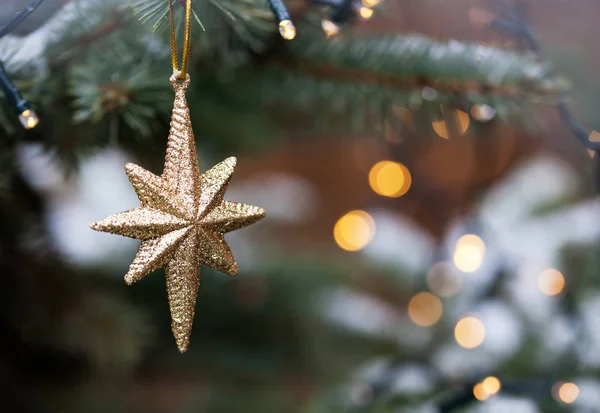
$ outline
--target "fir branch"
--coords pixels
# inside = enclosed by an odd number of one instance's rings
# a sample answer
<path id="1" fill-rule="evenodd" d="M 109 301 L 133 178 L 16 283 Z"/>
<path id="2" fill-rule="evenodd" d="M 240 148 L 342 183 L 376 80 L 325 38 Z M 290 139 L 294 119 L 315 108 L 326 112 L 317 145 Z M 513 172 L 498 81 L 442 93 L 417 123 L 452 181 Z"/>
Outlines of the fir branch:
<path id="1" fill-rule="evenodd" d="M 309 62 L 321 75 L 346 76 L 353 81 L 379 82 L 398 88 L 405 88 L 429 86 L 448 92 L 477 93 L 483 91 L 497 94 L 519 96 L 530 94 L 555 95 L 566 88 L 566 81 L 552 75 L 550 68 L 536 61 L 533 55 L 521 55 L 508 51 L 490 48 L 479 45 L 468 45 L 454 41 L 447 43 L 438 43 L 423 36 L 394 36 L 371 38 L 351 38 L 330 40 L 308 36 L 299 36 L 298 40 L 290 43 L 288 47 L 296 61 Z"/>
<path id="2" fill-rule="evenodd" d="M 233 38 L 233 41 L 244 45 L 247 50 L 259 51 L 265 47 L 265 41 L 277 32 L 273 16 L 265 0 L 246 0 L 242 1 L 230 0 L 197 0 L 193 2 L 192 11 L 203 32 L 203 42 L 214 44 L 213 40 L 218 41 L 221 37 L 226 36 Z M 139 16 L 139 20 L 144 23 L 151 21 L 155 22 L 153 27 L 154 31 L 159 30 L 167 20 L 168 10 L 168 3 L 163 0 L 129 0 L 135 15 Z M 184 13 L 184 8 L 176 7 L 175 12 L 179 14 Z M 175 19 L 180 25 L 182 19 Z M 177 0 L 171 0 L 174 4 Z"/>
<path id="3" fill-rule="evenodd" d="M 109 114 L 115 115 L 123 120 L 126 125 L 133 131 L 143 137 L 147 137 L 151 135 L 152 120 L 161 114 L 168 113 L 172 92 L 166 82 L 161 82 L 161 73 L 148 57 L 139 59 L 125 47 L 122 51 L 101 50 L 101 53 L 91 55 L 84 61 L 73 67 L 69 76 L 69 90 L 74 99 L 75 112 L 73 118 L 75 122 L 100 122 Z M 115 72 L 115 66 L 120 69 Z"/>

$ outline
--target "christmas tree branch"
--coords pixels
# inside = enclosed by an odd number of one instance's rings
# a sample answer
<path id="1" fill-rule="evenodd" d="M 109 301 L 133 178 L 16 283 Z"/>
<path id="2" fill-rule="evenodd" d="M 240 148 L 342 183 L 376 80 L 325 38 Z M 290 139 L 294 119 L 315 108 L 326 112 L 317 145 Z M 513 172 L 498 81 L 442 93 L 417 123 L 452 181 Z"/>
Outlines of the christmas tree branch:
<path id="1" fill-rule="evenodd" d="M 202 19 L 203 29 L 193 31 L 191 76 L 197 80 L 213 78 L 216 83 L 208 86 L 231 99 L 229 103 L 238 107 L 232 116 L 243 116 L 262 106 L 264 118 L 273 105 L 309 110 L 313 118 L 333 117 L 334 124 L 361 130 L 381 130 L 381 124 L 391 117 L 393 107 L 409 107 L 418 101 L 426 119 L 438 117 L 440 105 L 460 108 L 468 112 L 473 104 L 489 104 L 501 118 L 522 115 L 527 102 L 556 103 L 566 84 L 530 54 L 521 55 L 502 50 L 455 42 L 439 43 L 422 36 L 348 37 L 327 38 L 318 23 L 324 14 L 309 1 L 292 2 L 290 9 L 298 26 L 298 37 L 291 41 L 281 40 L 266 0 L 229 0 L 217 3 L 211 0 L 195 0 L 192 7 Z M 31 78 L 23 92 L 33 101 L 52 111 L 58 99 L 75 108 L 69 115 L 86 133 L 88 142 L 102 144 L 110 136 L 131 136 L 130 141 L 164 132 L 162 122 L 155 121 L 168 113 L 169 85 L 157 79 L 166 73 L 160 66 L 168 67 L 168 38 L 166 29 L 154 34 L 134 18 L 159 23 L 168 6 L 164 0 L 133 0 L 125 4 L 115 0 L 81 0 L 67 5 L 37 31 L 21 40 L 8 36 L 0 42 L 0 55 L 10 72 Z M 223 131 L 224 127 L 209 124 L 222 116 L 202 117 L 202 126 L 208 131 Z M 48 142 L 59 142 L 66 133 L 56 127 L 45 132 Z M 205 89 L 198 101 L 217 97 Z M 179 23 L 185 10 L 176 2 Z M 241 89 L 245 94 L 242 107 L 238 105 Z M 229 137 L 220 136 L 217 141 L 228 141 Z M 55 87 L 66 83 L 67 88 Z M 424 88 L 431 92 L 425 97 Z"/>
<path id="2" fill-rule="evenodd" d="M 431 86 L 443 92 L 479 93 L 483 91 L 505 95 L 522 96 L 530 94 L 555 95 L 565 87 L 565 82 L 553 75 L 546 65 L 538 63 L 533 55 L 523 55 L 503 50 L 493 49 L 479 45 L 468 45 L 454 41 L 447 43 L 439 43 L 425 37 L 424 36 L 394 36 L 370 38 L 346 38 L 333 41 L 319 37 L 301 36 L 295 41 L 288 44 L 294 59 L 303 62 L 309 62 L 320 70 L 320 74 L 332 73 L 336 76 L 350 76 L 353 81 L 380 81 L 391 86 L 403 88 Z"/>

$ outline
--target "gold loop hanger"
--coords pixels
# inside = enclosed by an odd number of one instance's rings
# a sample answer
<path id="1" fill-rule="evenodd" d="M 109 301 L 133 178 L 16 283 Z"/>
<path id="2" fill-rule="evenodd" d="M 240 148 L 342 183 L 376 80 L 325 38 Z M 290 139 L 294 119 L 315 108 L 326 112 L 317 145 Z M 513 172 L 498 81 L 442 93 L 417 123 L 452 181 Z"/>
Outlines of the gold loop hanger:
<path id="1" fill-rule="evenodd" d="M 192 4 L 192 0 L 186 0 L 185 25 L 184 43 L 182 56 L 181 69 L 178 65 L 175 27 L 172 0 L 167 0 L 169 5 L 170 31 L 171 55 L 172 65 L 174 74 L 177 74 L 177 79 L 185 79 L 187 75 L 190 51 L 191 14 Z"/>

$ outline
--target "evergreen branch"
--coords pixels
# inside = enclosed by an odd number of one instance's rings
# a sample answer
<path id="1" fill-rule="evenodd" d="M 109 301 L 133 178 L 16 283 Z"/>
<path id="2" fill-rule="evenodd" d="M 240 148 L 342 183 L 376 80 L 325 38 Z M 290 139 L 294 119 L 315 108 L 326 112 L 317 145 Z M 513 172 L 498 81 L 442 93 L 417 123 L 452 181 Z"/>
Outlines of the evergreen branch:
<path id="1" fill-rule="evenodd" d="M 143 137 L 151 136 L 153 119 L 169 111 L 169 104 L 172 93 L 168 85 L 160 81 L 161 71 L 156 68 L 149 58 L 143 58 L 133 57 L 125 47 L 122 51 L 101 50 L 99 54 L 90 55 L 86 60 L 73 67 L 68 77 L 70 94 L 74 97 L 75 112 L 73 118 L 75 122 L 99 122 L 109 115 L 116 115 L 131 129 Z M 115 72 L 115 64 L 120 69 Z"/>
<path id="2" fill-rule="evenodd" d="M 382 81 L 386 84 L 401 88 L 430 85 L 443 91 L 468 93 L 485 91 L 516 96 L 529 94 L 554 95 L 565 89 L 566 82 L 552 75 L 551 70 L 546 66 L 537 62 L 533 55 L 520 55 L 512 52 L 496 49 L 492 49 L 479 45 L 467 45 L 454 41 L 443 44 L 421 36 L 390 36 L 383 38 L 350 38 L 331 41 L 327 39 L 298 36 L 298 40 L 291 42 L 288 47 L 295 59 L 312 64 L 323 74 L 330 72 L 337 77 L 341 72 L 355 81 L 362 79 L 369 81 Z"/>
<path id="3" fill-rule="evenodd" d="M 241 44 L 246 51 L 258 52 L 264 49 L 266 40 L 278 32 L 272 14 L 267 5 L 266 0 L 197 0 L 193 2 L 192 11 L 196 20 L 204 32 L 201 37 L 192 30 L 194 36 L 201 39 L 202 45 L 201 50 L 217 50 L 223 53 L 221 38 L 226 37 L 230 38 L 232 42 Z M 139 20 L 143 22 L 155 21 L 153 28 L 155 31 L 160 29 L 166 21 L 168 13 L 168 4 L 163 0 L 131 0 L 134 14 L 139 16 Z M 179 14 L 184 12 L 184 7 L 176 7 L 175 12 Z M 182 19 L 176 19 L 177 24 L 181 24 Z"/>
<path id="4" fill-rule="evenodd" d="M 392 87 L 384 82 L 367 82 L 355 79 L 345 79 L 337 77 L 324 77 L 319 73 L 297 72 L 273 65 L 262 70 L 261 76 L 251 77 L 257 88 L 253 93 L 260 96 L 268 104 L 274 107 L 291 107 L 311 113 L 315 123 L 329 127 L 336 125 L 350 127 L 354 132 L 381 131 L 384 123 L 397 118 L 396 109 L 410 107 L 426 116 L 415 116 L 415 118 L 430 125 L 431 120 L 442 116 L 439 106 L 457 108 L 469 113 L 473 105 L 488 103 L 494 107 L 500 118 L 514 118 L 523 114 L 523 107 L 515 102 L 510 96 L 501 96 L 494 93 L 475 93 L 463 94 L 458 90 L 439 91 L 432 97 L 423 98 L 423 84 L 406 84 L 401 87 Z M 424 126 L 420 121 L 418 126 Z M 304 118 L 301 123 L 306 124 Z"/>

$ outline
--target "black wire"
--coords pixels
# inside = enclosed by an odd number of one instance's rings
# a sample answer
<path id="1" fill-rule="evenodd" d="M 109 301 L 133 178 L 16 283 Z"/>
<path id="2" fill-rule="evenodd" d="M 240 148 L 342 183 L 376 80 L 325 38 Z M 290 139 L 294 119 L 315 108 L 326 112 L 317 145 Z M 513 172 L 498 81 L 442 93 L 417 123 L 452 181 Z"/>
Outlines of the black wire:
<path id="1" fill-rule="evenodd" d="M 17 114 L 20 114 L 29 108 L 28 102 L 23 98 L 18 89 L 14 84 L 8 75 L 4 66 L 0 60 L 0 89 L 4 94 L 6 99 Z"/>
<path id="2" fill-rule="evenodd" d="M 0 59 L 0 88 L 3 92 L 6 98 L 17 114 L 20 114 L 29 108 L 29 104 L 22 96 L 8 75 Z M 17 13 L 13 19 L 0 29 L 0 39 L 2 38 L 13 30 L 19 25 L 32 13 L 41 5 L 44 0 L 36 0 L 25 8 Z"/>
<path id="3" fill-rule="evenodd" d="M 534 33 L 532 29 L 527 23 L 523 14 L 513 6 L 507 5 L 500 0 L 492 0 L 492 3 L 501 10 L 500 16 L 492 20 L 489 26 L 504 34 L 511 35 L 517 38 L 524 40 L 528 43 L 529 49 L 539 55 L 541 49 L 541 45 Z M 564 124 L 571 133 L 575 137 L 588 149 L 596 151 L 600 151 L 600 142 L 591 142 L 588 133 L 576 120 L 562 96 L 557 106 L 559 113 Z M 600 172 L 594 174 L 597 183 L 596 188 L 600 193 Z M 600 161 L 595 159 L 595 164 Z"/>
<path id="4" fill-rule="evenodd" d="M 269 5 L 272 11 L 275 16 L 278 23 L 285 20 L 290 20 L 291 18 L 287 9 L 285 5 L 282 0 L 268 0 Z"/>
<path id="5" fill-rule="evenodd" d="M 13 30 L 19 25 L 32 13 L 39 7 L 44 0 L 36 0 L 25 8 L 17 13 L 14 18 L 5 25 L 0 31 L 0 39 L 9 33 Z"/>

